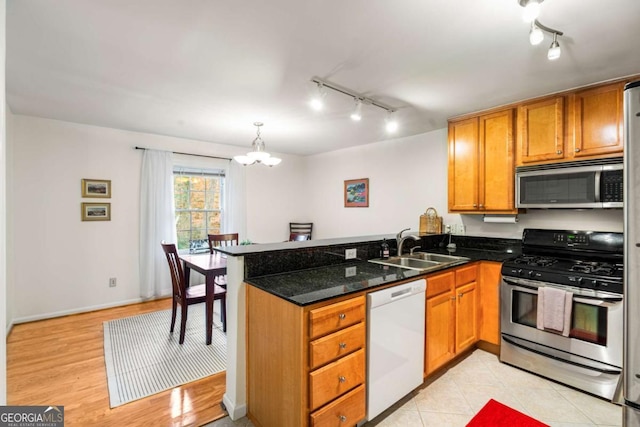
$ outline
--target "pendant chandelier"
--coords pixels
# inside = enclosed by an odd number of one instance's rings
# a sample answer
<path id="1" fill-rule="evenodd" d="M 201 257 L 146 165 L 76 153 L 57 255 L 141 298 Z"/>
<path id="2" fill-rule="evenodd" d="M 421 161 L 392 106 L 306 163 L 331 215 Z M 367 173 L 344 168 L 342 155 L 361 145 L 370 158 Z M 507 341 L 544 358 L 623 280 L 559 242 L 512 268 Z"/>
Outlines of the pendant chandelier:
<path id="1" fill-rule="evenodd" d="M 268 166 L 273 166 L 277 165 L 281 162 L 281 158 L 273 157 L 269 153 L 265 151 L 265 145 L 260 135 L 260 128 L 264 124 L 261 122 L 254 122 L 254 124 L 257 128 L 257 136 L 252 143 L 252 150 L 245 155 L 234 156 L 234 160 L 245 166 L 254 164 L 255 163 L 259 163 Z"/>

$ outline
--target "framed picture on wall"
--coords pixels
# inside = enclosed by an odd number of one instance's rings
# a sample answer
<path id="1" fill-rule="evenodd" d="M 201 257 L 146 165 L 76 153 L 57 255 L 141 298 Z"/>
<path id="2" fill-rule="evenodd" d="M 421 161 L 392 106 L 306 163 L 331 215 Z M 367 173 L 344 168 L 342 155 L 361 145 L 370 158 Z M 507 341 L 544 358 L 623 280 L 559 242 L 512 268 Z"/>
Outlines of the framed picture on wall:
<path id="1" fill-rule="evenodd" d="M 363 179 L 345 180 L 344 183 L 344 207 L 369 207 L 369 178 L 361 178 Z"/>
<path id="2" fill-rule="evenodd" d="M 82 221 L 111 221 L 111 208 L 110 203 L 82 203 Z"/>
<path id="3" fill-rule="evenodd" d="M 82 198 L 111 198 L 111 180 L 83 179 L 82 179 Z"/>

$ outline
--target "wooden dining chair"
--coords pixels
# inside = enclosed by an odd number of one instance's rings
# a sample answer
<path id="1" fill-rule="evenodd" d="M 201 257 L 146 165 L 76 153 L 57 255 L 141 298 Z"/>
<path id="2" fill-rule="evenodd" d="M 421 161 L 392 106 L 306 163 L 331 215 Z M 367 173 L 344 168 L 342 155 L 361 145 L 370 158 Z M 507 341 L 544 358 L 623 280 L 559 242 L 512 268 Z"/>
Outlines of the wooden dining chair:
<path id="1" fill-rule="evenodd" d="M 290 236 L 289 241 L 299 240 L 311 240 L 312 236 L 313 223 L 311 222 L 307 223 L 291 222 L 289 223 L 290 229 Z M 301 236 L 308 236 L 305 238 L 299 236 Z"/>
<path id="2" fill-rule="evenodd" d="M 186 280 L 175 244 L 168 244 L 163 241 L 162 246 L 168 262 L 171 275 L 173 291 L 172 306 L 172 315 L 170 331 L 172 334 L 174 330 L 178 303 L 181 307 L 181 322 L 179 343 L 184 344 L 187 318 L 187 308 L 190 305 L 206 302 L 206 285 L 186 286 Z M 226 330 L 226 289 L 214 284 L 214 300 L 220 300 L 221 308 L 221 319 L 224 333 Z"/>
<path id="3" fill-rule="evenodd" d="M 214 247 L 223 247 L 234 246 L 239 244 L 239 233 L 227 233 L 225 234 L 208 234 L 208 242 L 211 255 L 214 253 Z M 217 276 L 215 279 L 215 283 L 220 286 L 226 289 L 227 287 L 226 275 L 222 276 Z"/>

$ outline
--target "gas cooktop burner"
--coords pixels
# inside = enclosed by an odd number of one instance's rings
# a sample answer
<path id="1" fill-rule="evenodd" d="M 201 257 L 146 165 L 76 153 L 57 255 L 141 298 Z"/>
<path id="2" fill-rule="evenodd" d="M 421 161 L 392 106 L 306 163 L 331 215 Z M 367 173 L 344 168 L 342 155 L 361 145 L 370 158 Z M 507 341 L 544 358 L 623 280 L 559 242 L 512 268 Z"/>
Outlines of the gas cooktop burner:
<path id="1" fill-rule="evenodd" d="M 514 263 L 519 264 L 530 266 L 536 266 L 545 267 L 550 266 L 557 262 L 557 259 L 549 258 L 545 257 L 535 256 L 522 255 L 514 260 Z"/>
<path id="2" fill-rule="evenodd" d="M 570 267 L 570 271 L 589 274 L 595 274 L 603 276 L 610 276 L 614 274 L 617 270 L 616 265 L 607 263 L 597 262 L 592 262 L 578 261 Z"/>

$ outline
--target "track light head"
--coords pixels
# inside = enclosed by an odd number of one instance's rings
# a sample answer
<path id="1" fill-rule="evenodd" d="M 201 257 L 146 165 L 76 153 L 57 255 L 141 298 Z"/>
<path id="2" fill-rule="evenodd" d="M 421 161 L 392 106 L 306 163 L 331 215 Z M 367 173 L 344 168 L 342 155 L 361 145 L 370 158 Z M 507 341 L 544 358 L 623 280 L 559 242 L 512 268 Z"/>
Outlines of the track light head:
<path id="1" fill-rule="evenodd" d="M 324 107 L 324 98 L 326 94 L 323 83 L 318 82 L 317 85 L 316 91 L 310 101 L 309 104 L 312 109 L 316 111 L 321 111 Z"/>
<path id="2" fill-rule="evenodd" d="M 558 33 L 554 33 L 554 38 L 552 44 L 551 44 L 547 54 L 548 59 L 554 61 L 552 60 L 557 60 L 561 55 L 561 49 L 559 44 L 557 40 Z"/>
<path id="3" fill-rule="evenodd" d="M 362 100 L 355 98 L 355 105 L 354 110 L 350 116 L 352 120 L 356 121 L 360 121 L 362 118 Z"/>
<path id="4" fill-rule="evenodd" d="M 545 0 L 518 0 L 520 6 L 524 7 L 523 16 L 523 21 L 528 23 L 536 20 L 539 15 L 540 11 L 540 3 Z"/>
<path id="5" fill-rule="evenodd" d="M 529 40 L 531 45 L 538 45 L 542 42 L 544 38 L 544 34 L 542 30 L 536 25 L 536 21 L 534 21 L 533 23 L 532 21 L 531 29 L 529 35 Z"/>
<path id="6" fill-rule="evenodd" d="M 390 133 L 394 133 L 398 130 L 399 126 L 398 122 L 395 116 L 395 112 L 394 111 L 390 111 L 387 116 L 385 120 L 385 127 L 387 132 Z"/>

